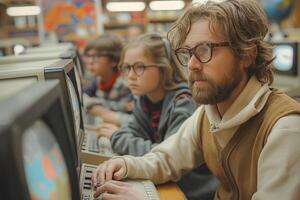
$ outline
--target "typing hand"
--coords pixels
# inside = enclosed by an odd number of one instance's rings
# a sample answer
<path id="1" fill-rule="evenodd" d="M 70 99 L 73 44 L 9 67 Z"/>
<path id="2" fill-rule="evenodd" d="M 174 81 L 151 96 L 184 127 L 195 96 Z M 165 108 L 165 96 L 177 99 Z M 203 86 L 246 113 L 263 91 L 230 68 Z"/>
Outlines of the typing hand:
<path id="1" fill-rule="evenodd" d="M 102 199 L 113 200 L 144 200 L 144 198 L 139 195 L 128 183 L 118 181 L 110 180 L 96 189 L 96 191 L 94 194 L 94 198 L 97 198 L 101 193 L 102 195 Z"/>
<path id="2" fill-rule="evenodd" d="M 119 121 L 120 116 L 121 115 L 117 112 L 111 110 L 99 105 L 94 105 L 94 106 L 90 108 L 89 113 L 93 115 L 101 117 L 104 122 L 112 123 L 118 125 L 120 125 L 120 119 Z"/>
<path id="3" fill-rule="evenodd" d="M 104 122 L 112 123 L 118 125 L 120 125 L 120 119 L 119 121 L 120 116 L 121 115 L 117 112 L 107 109 L 102 111 L 102 115 L 101 116 Z"/>
<path id="4" fill-rule="evenodd" d="M 107 109 L 102 106 L 98 105 L 94 105 L 89 108 L 88 113 L 92 114 L 92 115 L 101 117 L 103 115 L 103 111 L 104 113 L 105 111 Z"/>
<path id="5" fill-rule="evenodd" d="M 115 158 L 104 162 L 98 166 L 92 176 L 92 185 L 95 187 L 102 185 L 107 181 L 109 181 L 113 179 L 116 180 L 120 180 L 124 178 L 125 178 L 126 172 L 126 166 L 125 161 L 121 158 Z"/>
<path id="6" fill-rule="evenodd" d="M 98 138 L 102 137 L 106 137 L 106 138 L 110 139 L 114 132 L 116 132 L 120 127 L 114 124 L 108 123 L 103 123 L 96 128 L 98 128 L 97 133 L 96 132 Z"/>

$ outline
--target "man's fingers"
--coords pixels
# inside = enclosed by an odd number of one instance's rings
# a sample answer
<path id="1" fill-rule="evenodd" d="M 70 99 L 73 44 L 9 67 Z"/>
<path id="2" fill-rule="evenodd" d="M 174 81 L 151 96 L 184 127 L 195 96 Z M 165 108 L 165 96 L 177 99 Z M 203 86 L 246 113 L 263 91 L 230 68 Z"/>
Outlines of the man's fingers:
<path id="1" fill-rule="evenodd" d="M 98 197 L 100 194 L 105 192 L 106 193 L 115 194 L 121 191 L 122 187 L 118 185 L 113 183 L 114 182 L 109 181 L 107 182 L 96 189 L 95 194 L 94 192 L 94 197 Z"/>
<path id="2" fill-rule="evenodd" d="M 118 171 L 113 174 L 113 179 L 118 180 L 120 180 L 124 178 L 125 172 L 125 170 L 122 166 L 122 168 L 118 170 Z"/>
<path id="3" fill-rule="evenodd" d="M 130 187 L 130 184 L 126 182 L 122 181 L 112 180 L 110 181 L 108 181 L 114 184 L 122 187 L 127 186 L 125 187 Z"/>
<path id="4" fill-rule="evenodd" d="M 105 193 L 103 193 L 102 198 L 102 200 L 121 200 L 124 198 L 120 197 L 120 195 Z"/>
<path id="5" fill-rule="evenodd" d="M 106 175 L 107 163 L 108 162 L 104 162 L 102 168 L 100 170 L 100 174 L 99 178 L 100 180 L 100 184 L 103 185 L 104 184 L 106 180 L 106 176 L 104 175 Z"/>
<path id="6" fill-rule="evenodd" d="M 108 181 L 112 180 L 114 171 L 115 169 L 113 167 L 109 166 L 109 163 L 108 165 L 105 172 L 106 180 L 107 181 Z"/>
<path id="7" fill-rule="evenodd" d="M 100 185 L 104 184 L 105 180 L 105 172 L 107 167 L 107 163 L 105 162 L 104 162 L 100 165 L 99 165 L 95 171 L 92 176 L 92 183 L 94 187 L 95 187 L 95 186 L 100 184 Z"/>
<path id="8" fill-rule="evenodd" d="M 98 174 L 100 170 L 101 166 L 102 167 L 100 164 L 92 175 L 92 185 L 95 187 L 97 185 L 98 181 L 98 177 L 99 175 Z"/>

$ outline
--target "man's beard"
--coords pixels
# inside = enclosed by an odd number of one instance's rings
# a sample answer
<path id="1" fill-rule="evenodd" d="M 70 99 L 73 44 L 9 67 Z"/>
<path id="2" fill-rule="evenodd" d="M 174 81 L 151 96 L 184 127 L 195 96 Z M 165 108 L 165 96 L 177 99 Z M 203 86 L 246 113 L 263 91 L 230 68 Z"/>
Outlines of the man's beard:
<path id="1" fill-rule="evenodd" d="M 228 98 L 231 94 L 233 90 L 237 87 L 240 82 L 242 78 L 242 73 L 239 67 L 233 68 L 230 74 L 224 76 L 221 84 L 218 84 L 213 81 L 212 78 L 199 71 L 194 71 L 189 74 L 189 86 L 192 92 L 192 95 L 195 101 L 199 104 L 209 104 L 214 105 L 218 103 L 222 102 Z M 205 81 L 204 85 L 203 85 L 199 87 L 193 85 L 194 81 Z"/>

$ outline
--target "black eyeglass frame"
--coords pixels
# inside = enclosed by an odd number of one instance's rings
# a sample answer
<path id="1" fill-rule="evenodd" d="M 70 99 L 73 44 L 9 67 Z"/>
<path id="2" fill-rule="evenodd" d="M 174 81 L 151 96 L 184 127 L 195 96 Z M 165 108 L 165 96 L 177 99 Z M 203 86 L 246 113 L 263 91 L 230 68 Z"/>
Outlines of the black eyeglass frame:
<path id="1" fill-rule="evenodd" d="M 185 47 L 177 48 L 175 51 L 175 53 L 176 57 L 180 64 L 186 67 L 188 66 L 188 63 L 184 64 L 180 59 L 178 53 L 179 55 L 179 51 L 183 50 L 188 51 L 190 57 L 189 61 L 191 59 L 194 54 L 195 56 L 199 62 L 203 63 L 207 63 L 211 61 L 213 53 L 213 49 L 216 47 L 223 47 L 230 46 L 230 43 L 228 42 L 212 43 L 214 42 L 208 42 L 206 43 L 200 43 L 195 46 L 192 48 Z M 199 56 L 195 53 L 197 48 L 200 46 L 204 46 L 204 45 L 208 46 L 210 49 L 210 57 L 206 61 L 202 61 Z"/>
<path id="2" fill-rule="evenodd" d="M 119 66 L 119 71 L 123 74 L 121 75 L 128 76 L 131 70 L 136 74 L 134 75 L 141 76 L 145 73 L 146 68 L 151 67 L 156 67 L 161 68 L 166 66 L 162 64 L 145 64 L 141 62 L 136 62 L 131 65 L 127 63 L 121 63 Z M 137 73 L 135 65 L 136 66 L 138 66 L 138 64 L 140 68 L 141 66 L 143 70 L 141 72 Z M 124 69 L 125 68 L 124 66 L 125 64 L 127 68 L 128 68 L 130 69 L 125 72 Z"/>

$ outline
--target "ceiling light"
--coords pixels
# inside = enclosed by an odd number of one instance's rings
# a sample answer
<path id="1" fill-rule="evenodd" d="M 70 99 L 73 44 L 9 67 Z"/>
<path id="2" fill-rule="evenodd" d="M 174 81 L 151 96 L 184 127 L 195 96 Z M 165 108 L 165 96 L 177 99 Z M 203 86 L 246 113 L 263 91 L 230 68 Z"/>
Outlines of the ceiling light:
<path id="1" fill-rule="evenodd" d="M 39 6 L 19 6 L 17 7 L 11 7 L 7 8 L 6 13 L 10 16 L 25 16 L 36 15 L 40 14 L 41 9 L 40 8 Z"/>
<path id="2" fill-rule="evenodd" d="M 184 1 L 180 0 L 172 0 L 170 1 L 151 1 L 149 5 L 151 10 L 157 11 L 162 10 L 179 10 L 183 9 L 185 5 Z"/>
<path id="3" fill-rule="evenodd" d="M 112 12 L 134 12 L 143 11 L 145 8 L 145 3 L 143 2 L 108 2 L 106 5 L 106 9 Z"/>

